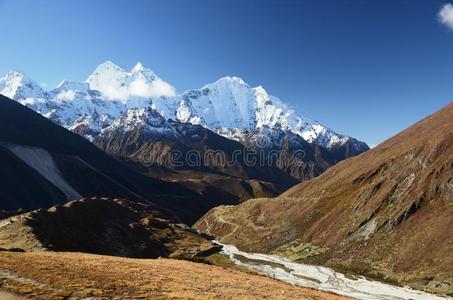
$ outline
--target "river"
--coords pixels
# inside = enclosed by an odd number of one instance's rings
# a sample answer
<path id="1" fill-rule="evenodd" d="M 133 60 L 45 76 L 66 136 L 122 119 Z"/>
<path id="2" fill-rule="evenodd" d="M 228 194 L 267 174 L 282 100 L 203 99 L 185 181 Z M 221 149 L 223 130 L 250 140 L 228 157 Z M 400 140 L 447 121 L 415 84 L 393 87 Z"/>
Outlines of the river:
<path id="1" fill-rule="evenodd" d="M 402 299 L 425 300 L 440 300 L 453 299 L 449 297 L 444 297 L 408 288 L 395 286 L 376 281 L 369 280 L 361 276 L 353 277 L 344 275 L 326 267 L 309 265 L 293 262 L 275 255 L 242 252 L 232 245 L 225 245 L 216 241 L 216 243 L 223 246 L 222 253 L 230 258 L 231 261 L 238 265 L 259 273 L 291 284 L 303 286 L 330 292 L 359 299 L 368 300 L 393 300 Z"/>

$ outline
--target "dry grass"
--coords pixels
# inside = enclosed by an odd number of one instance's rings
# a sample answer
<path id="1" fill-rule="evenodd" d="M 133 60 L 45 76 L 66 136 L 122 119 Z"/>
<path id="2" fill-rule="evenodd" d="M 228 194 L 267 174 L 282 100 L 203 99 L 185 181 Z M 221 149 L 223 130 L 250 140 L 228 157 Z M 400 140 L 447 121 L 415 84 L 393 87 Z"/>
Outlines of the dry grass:
<path id="1" fill-rule="evenodd" d="M 35 252 L 31 253 L 16 253 L 2 252 L 0 256 L 0 275 L 2 284 L 1 289 L 8 292 L 36 299 L 78 299 L 90 297 L 97 299 L 346 299 L 339 296 L 310 289 L 294 286 L 265 277 L 219 267 L 185 261 L 168 259 L 135 259 L 76 253 Z"/>

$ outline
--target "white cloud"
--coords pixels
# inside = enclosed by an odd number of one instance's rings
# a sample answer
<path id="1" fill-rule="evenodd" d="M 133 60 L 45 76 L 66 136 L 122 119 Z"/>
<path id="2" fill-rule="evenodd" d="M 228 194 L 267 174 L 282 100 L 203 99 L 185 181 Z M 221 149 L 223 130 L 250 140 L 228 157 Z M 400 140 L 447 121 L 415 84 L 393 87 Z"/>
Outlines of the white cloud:
<path id="1" fill-rule="evenodd" d="M 441 9 L 438 14 L 438 18 L 441 23 L 445 25 L 452 30 L 453 30 L 453 5 L 449 3 L 446 3 Z"/>
<path id="2" fill-rule="evenodd" d="M 59 93 L 56 97 L 56 99 L 63 101 L 72 101 L 74 100 L 76 95 L 74 91 L 73 90 L 69 90 Z"/>
<path id="3" fill-rule="evenodd" d="M 122 100 L 127 100 L 131 98 L 141 97 L 145 98 L 152 97 L 169 96 L 169 97 L 177 95 L 174 87 L 169 84 L 158 77 L 148 78 L 142 75 L 140 76 L 120 70 L 116 72 L 105 72 L 89 78 L 90 89 L 99 90 L 103 95 L 109 99 Z"/>
<path id="4" fill-rule="evenodd" d="M 145 80 L 141 78 L 135 80 L 131 82 L 127 85 L 118 86 L 114 84 L 106 84 L 96 89 L 100 90 L 103 94 L 103 95 L 110 99 L 115 99 L 126 100 L 130 98 L 139 97 L 150 97 L 171 96 L 175 96 L 176 92 L 175 88 L 161 79 L 157 79 L 148 84 Z"/>
<path id="5" fill-rule="evenodd" d="M 130 84 L 128 88 L 128 93 L 129 91 L 130 96 L 147 97 L 171 96 L 175 96 L 176 94 L 175 89 L 170 85 L 162 80 L 158 79 L 153 81 L 149 84 L 142 79 L 137 79 Z"/>
<path id="6" fill-rule="evenodd" d="M 105 86 L 100 86 L 96 88 L 97 90 L 101 91 L 103 95 L 110 99 L 117 99 L 124 100 L 128 99 L 129 95 L 127 88 L 123 87 L 119 87 L 112 85 L 103 85 Z"/>

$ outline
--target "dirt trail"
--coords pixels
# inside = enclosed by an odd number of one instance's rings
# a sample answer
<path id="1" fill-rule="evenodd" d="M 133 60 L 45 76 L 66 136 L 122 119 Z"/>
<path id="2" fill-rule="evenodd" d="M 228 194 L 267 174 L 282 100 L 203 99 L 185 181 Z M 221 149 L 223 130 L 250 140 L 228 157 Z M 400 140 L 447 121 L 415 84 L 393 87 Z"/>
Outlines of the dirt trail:
<path id="1" fill-rule="evenodd" d="M 220 216 L 218 219 L 219 221 L 224 223 L 227 224 L 232 225 L 234 227 L 233 231 L 232 231 L 228 234 L 224 236 L 220 239 L 220 243 L 221 242 L 227 238 L 228 237 L 232 235 L 236 232 L 239 227 L 238 225 L 228 221 L 226 221 Z"/>
<path id="2" fill-rule="evenodd" d="M 238 225 L 229 221 L 225 221 L 227 220 L 223 219 L 222 214 L 218 213 L 220 214 L 216 214 L 216 216 L 215 220 L 221 223 L 223 223 L 229 225 L 233 227 L 233 229 L 231 232 L 224 236 L 219 239 L 219 242 L 221 242 L 225 240 L 228 237 L 232 235 L 236 232 L 239 227 Z M 206 224 L 206 228 L 204 231 L 205 233 L 210 234 L 212 226 L 208 221 L 208 218 L 203 218 L 204 223 Z M 217 208 L 219 209 L 223 208 L 221 207 Z"/>

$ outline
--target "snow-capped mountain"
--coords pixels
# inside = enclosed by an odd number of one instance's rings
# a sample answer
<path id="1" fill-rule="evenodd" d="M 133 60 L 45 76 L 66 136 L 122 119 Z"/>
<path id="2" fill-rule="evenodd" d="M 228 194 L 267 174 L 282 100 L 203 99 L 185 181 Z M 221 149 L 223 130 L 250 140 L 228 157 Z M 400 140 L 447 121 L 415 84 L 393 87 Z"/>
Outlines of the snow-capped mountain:
<path id="1" fill-rule="evenodd" d="M 318 144 L 326 148 L 335 148 L 352 141 L 358 153 L 369 149 L 365 144 L 349 137 L 337 133 L 315 121 L 303 117 L 290 108 L 281 100 L 268 94 L 263 87 L 251 87 L 241 79 L 236 77 L 224 77 L 199 89 L 177 94 L 175 88 L 157 76 L 154 72 L 138 63 L 131 71 L 127 71 L 108 61 L 97 67 L 85 82 L 64 81 L 53 90 L 45 91 L 37 84 L 20 73 L 13 71 L 0 78 L 0 93 L 15 100 L 49 118 L 55 122 L 90 139 L 98 135 L 104 130 L 118 122 L 124 121 L 123 115 L 129 110 L 150 107 L 159 113 L 164 119 L 200 125 L 228 138 L 243 142 L 257 129 L 265 127 L 271 129 L 289 131 L 309 142 Z"/>
<path id="2" fill-rule="evenodd" d="M 275 129 L 287 130 L 300 136 L 310 143 L 316 143 L 324 147 L 329 148 L 344 144 L 352 138 L 338 134 L 317 122 L 301 116 L 276 97 L 269 95 L 262 86 L 251 87 L 241 79 L 237 77 L 224 77 L 213 83 L 205 86 L 199 90 L 188 91 L 182 94 L 176 117 L 178 121 L 199 124 L 227 137 L 242 141 L 245 134 L 250 133 L 257 129 L 265 127 Z M 365 149 L 367 145 L 358 145 L 358 148 Z"/>
<path id="3" fill-rule="evenodd" d="M 46 93 L 40 86 L 24 75 L 16 71 L 11 71 L 4 76 L 0 78 L 0 93 L 14 100 L 39 99 L 46 99 L 47 97 Z"/>

